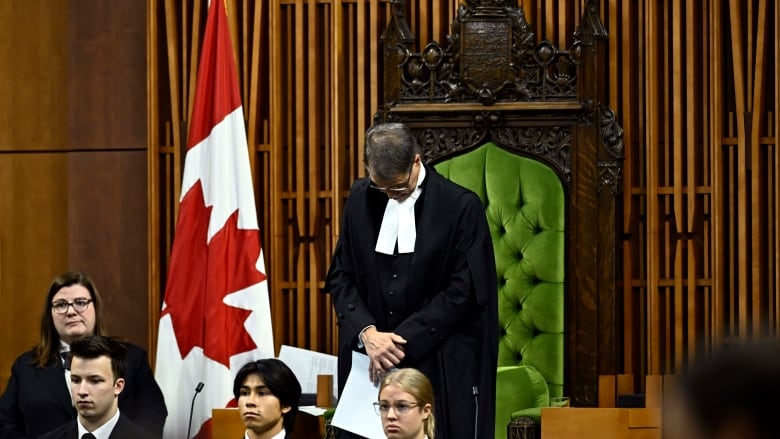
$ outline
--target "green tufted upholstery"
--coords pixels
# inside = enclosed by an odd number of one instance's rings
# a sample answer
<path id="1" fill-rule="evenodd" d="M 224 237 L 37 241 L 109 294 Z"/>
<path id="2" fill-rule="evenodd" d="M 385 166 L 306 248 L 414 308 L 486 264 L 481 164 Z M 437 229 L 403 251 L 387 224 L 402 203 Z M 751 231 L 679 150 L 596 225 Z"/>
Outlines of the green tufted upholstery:
<path id="1" fill-rule="evenodd" d="M 564 365 L 564 333 L 565 197 L 561 181 L 550 168 L 538 161 L 513 154 L 490 142 L 472 151 L 436 164 L 437 171 L 451 180 L 476 192 L 485 206 L 494 246 L 497 268 L 500 334 L 498 360 L 496 438 L 506 437 L 506 427 L 512 416 L 529 415 L 538 420 L 541 408 L 546 405 L 549 397 L 562 396 Z M 508 366 L 523 366 L 515 371 L 507 371 Z M 542 376 L 547 385 L 538 382 L 537 376 Z"/>

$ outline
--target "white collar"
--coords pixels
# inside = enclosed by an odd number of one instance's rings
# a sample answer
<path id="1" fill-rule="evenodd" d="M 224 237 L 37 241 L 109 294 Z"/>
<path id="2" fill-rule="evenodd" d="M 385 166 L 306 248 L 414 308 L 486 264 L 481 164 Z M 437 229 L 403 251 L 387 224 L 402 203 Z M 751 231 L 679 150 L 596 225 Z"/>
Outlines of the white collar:
<path id="1" fill-rule="evenodd" d="M 269 439 L 285 439 L 286 433 L 285 429 L 283 427 L 282 430 L 271 438 Z M 250 439 L 248 432 L 246 429 L 244 438 L 246 439 Z"/>
<path id="2" fill-rule="evenodd" d="M 97 439 L 109 439 L 110 436 L 115 426 L 118 421 L 120 414 L 119 409 L 117 409 L 114 415 L 105 423 L 93 431 L 91 432 L 95 437 Z M 81 421 L 80 417 L 77 417 L 78 433 L 78 437 L 81 438 L 85 434 L 89 432 L 83 425 Z"/>
<path id="3" fill-rule="evenodd" d="M 420 162 L 420 166 L 415 189 L 407 198 L 400 202 L 393 199 L 388 199 L 375 249 L 375 251 L 384 254 L 393 255 L 397 243 L 399 253 L 414 253 L 416 237 L 416 227 L 414 211 L 414 206 L 422 191 L 421 185 L 425 178 L 426 174 L 424 165 Z"/>

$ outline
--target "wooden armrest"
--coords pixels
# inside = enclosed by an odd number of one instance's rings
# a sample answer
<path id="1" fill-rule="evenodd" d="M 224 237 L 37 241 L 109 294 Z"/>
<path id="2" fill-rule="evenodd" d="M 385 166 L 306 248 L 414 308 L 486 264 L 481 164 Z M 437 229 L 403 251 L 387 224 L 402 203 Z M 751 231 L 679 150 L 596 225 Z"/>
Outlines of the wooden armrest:
<path id="1" fill-rule="evenodd" d="M 212 431 L 212 439 L 234 439 L 243 437 L 246 428 L 240 418 L 239 413 L 237 408 L 212 409 L 212 421 L 211 425 Z"/>

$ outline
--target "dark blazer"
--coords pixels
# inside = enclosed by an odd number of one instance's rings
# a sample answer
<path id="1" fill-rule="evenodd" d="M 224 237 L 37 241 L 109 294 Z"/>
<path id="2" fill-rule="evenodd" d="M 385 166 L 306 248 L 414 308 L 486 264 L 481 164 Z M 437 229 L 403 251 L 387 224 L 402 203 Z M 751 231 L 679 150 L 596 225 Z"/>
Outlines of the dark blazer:
<path id="1" fill-rule="evenodd" d="M 59 361 L 55 361 L 43 368 L 32 366 L 33 352 L 29 351 L 19 356 L 13 364 L 9 381 L 5 391 L 0 399 L 0 439 L 35 438 L 76 418 L 76 411 L 72 404 L 70 392 L 65 380 L 64 371 Z M 121 413 L 137 424 L 156 436 L 161 437 L 167 411 L 162 393 L 150 368 L 146 351 L 137 345 L 126 343 L 128 349 L 127 358 L 127 368 L 125 387 L 119 397 L 119 408 Z"/>
<path id="2" fill-rule="evenodd" d="M 375 247 L 387 199 L 381 192 L 369 188 L 368 178 L 355 181 L 345 206 L 341 231 L 324 288 L 331 293 L 339 327 L 338 380 L 342 391 L 351 367 L 351 350 L 357 350 L 358 333 L 368 325 L 376 325 L 377 330 L 395 332 L 408 340 L 403 347 L 406 356 L 398 367 L 414 367 L 426 374 L 434 387 L 437 436 L 453 439 L 466 439 L 475 437 L 494 438 L 495 388 L 498 342 L 497 294 L 495 259 L 484 207 L 476 194 L 448 180 L 426 165 L 426 177 L 422 184 L 422 192 L 415 204 L 417 238 L 413 255 L 406 266 L 399 264 L 400 272 L 392 271 L 393 257 L 376 254 Z M 383 288 L 382 279 L 403 280 L 400 290 Z M 479 425 L 475 425 L 475 400 L 479 401 Z"/>
<path id="3" fill-rule="evenodd" d="M 120 416 L 109 437 L 111 439 L 151 439 L 153 436 L 128 419 L 120 409 Z M 39 439 L 78 439 L 78 428 L 77 421 L 73 420 L 45 434 L 39 436 Z"/>

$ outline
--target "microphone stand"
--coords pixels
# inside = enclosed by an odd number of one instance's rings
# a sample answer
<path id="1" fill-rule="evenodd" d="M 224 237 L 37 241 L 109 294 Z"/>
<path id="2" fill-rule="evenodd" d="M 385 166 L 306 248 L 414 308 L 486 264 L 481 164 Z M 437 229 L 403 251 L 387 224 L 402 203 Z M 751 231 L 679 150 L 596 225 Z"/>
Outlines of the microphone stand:
<path id="1" fill-rule="evenodd" d="M 204 386 L 204 382 L 199 382 L 196 387 L 195 389 L 195 393 L 192 400 L 190 412 L 189 414 L 188 429 L 186 438 L 188 439 L 190 438 L 191 428 L 191 424 L 193 415 L 195 400 L 200 391 L 202 390 Z"/>

